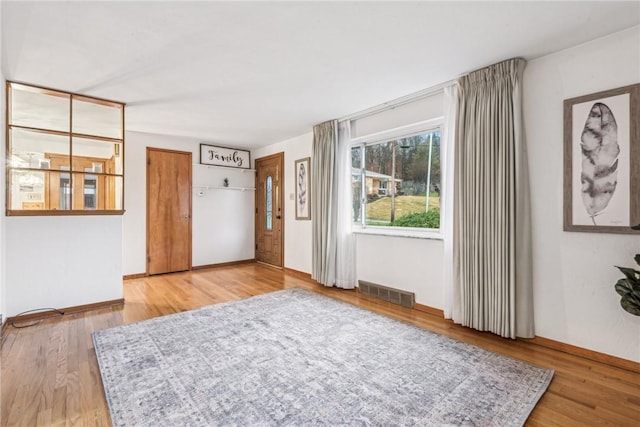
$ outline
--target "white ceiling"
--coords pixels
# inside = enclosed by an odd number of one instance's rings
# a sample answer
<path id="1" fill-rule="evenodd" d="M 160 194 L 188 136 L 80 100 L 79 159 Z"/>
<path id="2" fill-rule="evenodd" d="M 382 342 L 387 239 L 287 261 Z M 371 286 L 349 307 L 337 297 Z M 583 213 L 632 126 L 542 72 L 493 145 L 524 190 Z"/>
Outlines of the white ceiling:
<path id="1" fill-rule="evenodd" d="M 256 148 L 309 132 L 314 124 L 355 112 L 441 83 L 468 71 L 516 56 L 531 59 L 640 24 L 640 2 L 245 2 L 1 2 L 2 26 L 2 68 L 5 78 L 127 103 L 126 128 L 130 130 L 192 137 L 229 146 Z"/>

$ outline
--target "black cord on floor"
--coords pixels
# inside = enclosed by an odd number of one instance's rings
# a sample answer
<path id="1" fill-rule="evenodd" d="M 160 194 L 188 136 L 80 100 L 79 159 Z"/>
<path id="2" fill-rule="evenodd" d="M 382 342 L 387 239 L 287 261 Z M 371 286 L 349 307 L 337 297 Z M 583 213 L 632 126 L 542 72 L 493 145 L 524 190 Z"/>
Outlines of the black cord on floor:
<path id="1" fill-rule="evenodd" d="M 65 314 L 64 312 L 58 309 L 54 308 L 39 308 L 37 309 L 27 310 L 16 315 L 11 322 L 11 326 L 15 328 L 25 328 L 37 325 L 43 320 L 42 318 L 31 321 L 31 323 L 25 325 L 17 326 L 15 322 L 20 322 L 19 317 L 26 314 L 36 312 L 47 311 L 51 311 L 55 312 L 61 316 Z M 26 322 L 29 320 L 25 320 L 22 322 Z"/>

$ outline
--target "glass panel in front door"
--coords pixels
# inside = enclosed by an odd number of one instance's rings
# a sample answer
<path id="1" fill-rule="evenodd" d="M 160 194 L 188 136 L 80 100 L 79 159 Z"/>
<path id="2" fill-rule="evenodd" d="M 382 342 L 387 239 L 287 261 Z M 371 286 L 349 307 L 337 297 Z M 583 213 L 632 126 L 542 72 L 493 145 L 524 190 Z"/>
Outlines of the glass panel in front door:
<path id="1" fill-rule="evenodd" d="M 271 231 L 272 229 L 272 219 L 273 205 L 272 200 L 273 196 L 272 185 L 272 177 L 267 175 L 266 184 L 265 204 L 266 220 L 266 230 Z"/>

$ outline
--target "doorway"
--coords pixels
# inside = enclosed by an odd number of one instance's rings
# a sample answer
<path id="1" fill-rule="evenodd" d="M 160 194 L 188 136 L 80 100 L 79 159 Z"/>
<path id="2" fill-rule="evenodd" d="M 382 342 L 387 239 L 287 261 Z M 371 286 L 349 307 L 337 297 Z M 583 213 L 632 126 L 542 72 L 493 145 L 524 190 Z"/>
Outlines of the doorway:
<path id="1" fill-rule="evenodd" d="M 191 270 L 192 226 L 192 153 L 186 152 L 153 148 L 147 147 L 147 274 L 151 275 L 188 270 Z"/>
<path id="2" fill-rule="evenodd" d="M 283 193 L 284 189 L 283 180 L 283 173 L 284 153 L 277 153 L 256 160 L 255 164 L 256 172 L 256 194 L 255 201 L 256 205 L 255 230 L 255 257 L 256 261 L 282 268 L 284 256 L 284 220 Z"/>

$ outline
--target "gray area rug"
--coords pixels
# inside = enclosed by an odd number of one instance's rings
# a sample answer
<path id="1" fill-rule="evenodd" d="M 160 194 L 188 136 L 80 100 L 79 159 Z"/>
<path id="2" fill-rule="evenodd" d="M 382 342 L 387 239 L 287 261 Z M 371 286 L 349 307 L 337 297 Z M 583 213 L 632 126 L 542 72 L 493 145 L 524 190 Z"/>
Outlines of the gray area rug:
<path id="1" fill-rule="evenodd" d="M 506 357 L 301 289 L 289 289 L 96 332 L 93 338 L 113 424 L 119 426 L 304 426 L 312 425 L 353 426 L 417 425 L 508 426 L 522 425 L 551 381 L 554 372 Z"/>

